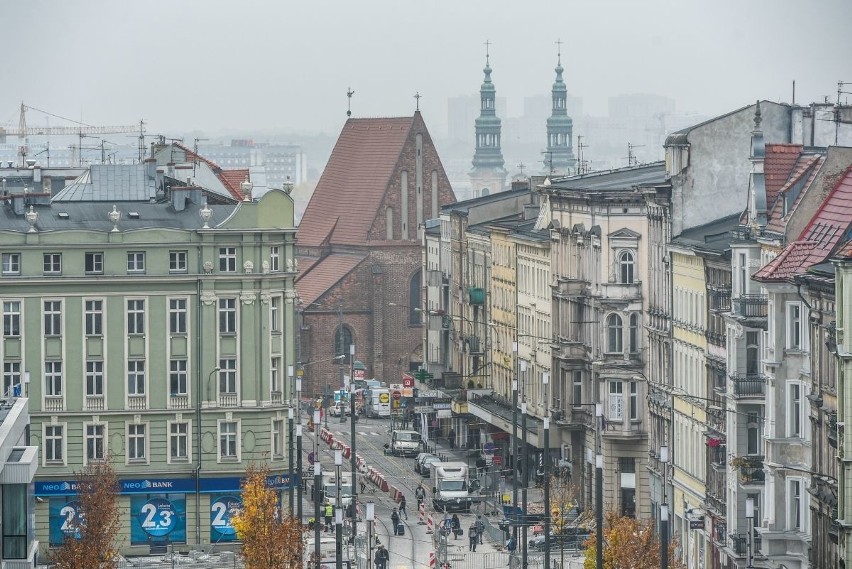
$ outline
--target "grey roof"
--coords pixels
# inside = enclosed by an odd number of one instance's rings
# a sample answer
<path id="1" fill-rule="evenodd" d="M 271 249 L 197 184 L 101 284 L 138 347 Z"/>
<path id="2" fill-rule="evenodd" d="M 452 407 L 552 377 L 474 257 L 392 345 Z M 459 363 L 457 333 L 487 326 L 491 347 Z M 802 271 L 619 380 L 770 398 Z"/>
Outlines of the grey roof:
<path id="1" fill-rule="evenodd" d="M 500 201 L 511 198 L 515 198 L 522 195 L 530 194 L 530 190 L 526 187 L 521 189 L 512 189 L 495 193 L 450 204 L 442 207 L 442 212 L 451 213 L 466 213 L 472 208 L 481 205 Z"/>
<path id="2" fill-rule="evenodd" d="M 144 164 L 92 164 L 88 170 L 60 191 L 53 197 L 53 201 L 65 202 L 74 201 L 82 202 L 87 201 L 147 201 L 156 196 L 156 177 L 147 177 Z"/>
<path id="3" fill-rule="evenodd" d="M 684 146 L 689 144 L 688 137 L 691 132 L 696 129 L 712 123 L 723 118 L 733 115 L 747 109 L 755 107 L 756 102 L 739 108 L 696 124 L 674 132 L 670 133 L 667 137 L 664 143 L 664 147 L 673 146 Z M 766 104 L 770 103 L 782 106 L 790 106 L 784 103 L 773 103 L 767 100 L 759 100 L 759 104 Z"/>
<path id="4" fill-rule="evenodd" d="M 114 204 L 122 216 L 118 224 L 119 231 L 153 228 L 166 228 L 188 230 L 199 230 L 203 225 L 198 212 L 202 206 L 188 207 L 182 211 L 176 211 L 170 203 L 126 202 L 66 202 L 35 206 L 34 210 L 39 214 L 35 227 L 39 231 L 80 230 L 111 231 L 113 226 L 108 217 Z M 27 233 L 30 227 L 23 215 L 15 215 L 11 206 L 8 203 L 0 207 L 0 229 Z M 211 228 L 226 221 L 236 209 L 237 205 L 212 205 L 208 206 L 213 213 L 209 224 Z M 138 218 L 130 218 L 130 212 L 138 213 Z"/>
<path id="5" fill-rule="evenodd" d="M 590 192 L 621 190 L 630 189 L 634 186 L 660 184 L 666 181 L 665 163 L 661 161 L 652 163 L 601 172 L 596 172 L 554 179 L 550 185 L 539 185 L 540 190 L 578 190 Z"/>
<path id="6" fill-rule="evenodd" d="M 739 226 L 740 214 L 734 214 L 703 225 L 687 229 L 672 240 L 673 244 L 709 252 L 720 253 L 730 249 L 731 232 Z"/>

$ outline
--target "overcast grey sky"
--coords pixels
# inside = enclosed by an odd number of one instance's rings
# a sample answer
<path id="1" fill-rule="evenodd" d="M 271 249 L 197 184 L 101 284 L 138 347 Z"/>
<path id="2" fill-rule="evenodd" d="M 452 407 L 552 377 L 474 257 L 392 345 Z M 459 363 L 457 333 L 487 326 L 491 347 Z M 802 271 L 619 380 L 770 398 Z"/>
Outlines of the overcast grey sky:
<path id="1" fill-rule="evenodd" d="M 345 118 L 347 86 L 354 90 L 353 116 L 389 116 L 411 114 L 416 90 L 422 94 L 421 111 L 437 133 L 444 130 L 447 97 L 477 92 L 481 81 L 485 39 L 492 41 L 491 58 L 498 95 L 507 98 L 510 114 L 519 114 L 524 96 L 550 92 L 556 55 L 555 41 L 561 37 L 568 92 L 583 98 L 586 113 L 603 115 L 608 96 L 626 93 L 656 93 L 675 98 L 679 110 L 712 115 L 764 98 L 790 101 L 792 80 L 796 78 L 798 103 L 835 95 L 837 79 L 852 81 L 852 36 L 847 32 L 852 13 L 851 0 L 489 0 L 145 0 L 2 0 L 0 6 L 2 65 L 0 69 L 0 123 L 16 123 L 19 101 L 96 125 L 128 124 L 144 118 L 153 132 L 169 132 L 268 129 L 336 133 Z M 44 119 L 33 113 L 31 123 L 44 124 Z"/>

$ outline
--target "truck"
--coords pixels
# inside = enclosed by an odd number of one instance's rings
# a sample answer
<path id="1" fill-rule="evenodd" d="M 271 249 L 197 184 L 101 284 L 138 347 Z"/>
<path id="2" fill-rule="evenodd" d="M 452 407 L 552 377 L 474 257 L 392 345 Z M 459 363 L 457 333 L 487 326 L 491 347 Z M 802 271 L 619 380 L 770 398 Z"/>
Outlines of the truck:
<path id="1" fill-rule="evenodd" d="M 387 388 L 372 388 L 367 391 L 366 402 L 366 416 L 373 418 L 386 418 L 390 417 L 390 390 Z"/>
<path id="2" fill-rule="evenodd" d="M 421 439 L 420 435 L 417 431 L 409 430 L 394 430 L 391 435 L 391 439 L 389 447 L 390 453 L 395 456 L 416 456 L 421 450 Z"/>
<path id="3" fill-rule="evenodd" d="M 336 506 L 337 500 L 337 478 L 335 473 L 331 471 L 323 471 L 322 476 L 322 492 L 323 502 L 329 501 Z M 352 478 L 352 473 L 345 472 L 340 474 L 341 496 L 341 503 L 343 507 L 349 507 L 352 502 L 353 493 Z"/>
<path id="4" fill-rule="evenodd" d="M 433 510 L 446 512 L 453 510 L 460 510 L 469 513 L 472 503 L 468 478 L 468 465 L 463 462 L 437 462 L 431 464 L 433 484 Z"/>

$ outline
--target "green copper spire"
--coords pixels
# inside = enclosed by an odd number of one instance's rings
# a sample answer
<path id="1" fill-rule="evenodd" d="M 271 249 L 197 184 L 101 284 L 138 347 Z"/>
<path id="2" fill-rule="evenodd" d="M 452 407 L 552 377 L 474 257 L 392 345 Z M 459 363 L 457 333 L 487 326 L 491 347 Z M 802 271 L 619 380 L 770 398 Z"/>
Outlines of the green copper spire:
<path id="1" fill-rule="evenodd" d="M 489 50 L 490 42 L 486 41 L 486 64 L 483 70 L 484 78 L 480 91 L 480 115 L 475 121 L 476 146 L 472 164 L 473 168 L 470 174 L 474 196 L 501 191 L 505 183 L 506 173 L 501 148 L 501 121 L 496 114 L 496 91 L 491 78 L 490 55 Z"/>
<path id="2" fill-rule="evenodd" d="M 547 148 L 544 159 L 545 174 L 570 174 L 577 163 L 572 150 L 573 122 L 567 113 L 567 89 L 562 76 L 564 69 L 561 63 L 561 40 L 556 42 L 558 48 L 557 57 L 558 55 L 557 65 L 555 69 L 556 77 L 552 87 L 552 115 L 547 120 Z"/>

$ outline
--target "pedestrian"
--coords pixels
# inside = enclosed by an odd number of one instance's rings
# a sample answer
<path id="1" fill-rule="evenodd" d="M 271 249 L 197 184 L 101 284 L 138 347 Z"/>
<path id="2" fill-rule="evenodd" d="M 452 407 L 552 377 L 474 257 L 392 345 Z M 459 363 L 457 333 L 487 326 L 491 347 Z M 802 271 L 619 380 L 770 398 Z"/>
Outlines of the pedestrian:
<path id="1" fill-rule="evenodd" d="M 406 499 L 404 495 L 400 495 L 399 507 L 399 511 L 400 515 L 405 517 L 406 521 L 408 518 L 406 507 Z"/>
<path id="2" fill-rule="evenodd" d="M 455 539 L 457 540 L 459 536 L 461 528 L 460 520 L 457 514 L 453 514 L 451 522 L 451 526 Z"/>
<path id="3" fill-rule="evenodd" d="M 481 544 L 483 543 L 483 539 L 485 527 L 484 522 L 481 515 L 478 515 L 475 524 L 477 532 L 479 539 L 479 543 Z"/>
<path id="4" fill-rule="evenodd" d="M 475 522 L 470 525 L 469 530 L 469 551 L 475 552 L 478 542 L 478 537 Z"/>
<path id="5" fill-rule="evenodd" d="M 333 507 L 330 501 L 325 504 L 324 512 L 326 531 L 331 531 L 331 527 L 333 514 Z"/>
<path id="6" fill-rule="evenodd" d="M 455 442 L 456 434 L 453 428 L 449 429 L 448 438 L 449 445 L 451 450 L 455 448 Z"/>
<path id="7" fill-rule="evenodd" d="M 398 536 L 399 532 L 400 517 L 397 508 L 394 508 L 391 515 L 391 519 L 393 526 L 393 534 Z"/>
<path id="8" fill-rule="evenodd" d="M 386 569 L 389 558 L 389 554 L 382 544 L 379 544 L 374 558 L 375 564 L 376 569 Z"/>
<path id="9" fill-rule="evenodd" d="M 418 512 L 419 512 L 421 506 L 424 501 L 425 497 L 425 491 L 421 482 L 418 486 L 415 491 L 415 496 L 417 500 Z"/>

